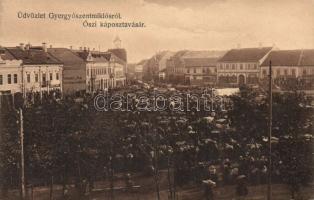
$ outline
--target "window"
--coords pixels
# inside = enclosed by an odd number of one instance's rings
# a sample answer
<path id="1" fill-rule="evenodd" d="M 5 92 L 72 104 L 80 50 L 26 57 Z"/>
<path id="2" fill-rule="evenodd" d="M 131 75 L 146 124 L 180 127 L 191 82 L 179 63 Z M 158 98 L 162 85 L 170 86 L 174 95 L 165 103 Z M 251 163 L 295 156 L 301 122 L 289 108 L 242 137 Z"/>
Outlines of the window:
<path id="1" fill-rule="evenodd" d="M 235 64 L 232 64 L 232 69 L 235 70 L 236 66 L 235 68 Z"/>
<path id="2" fill-rule="evenodd" d="M 3 75 L 0 75 L 0 85 L 3 85 Z"/>
<path id="3" fill-rule="evenodd" d="M 11 74 L 8 74 L 7 77 L 8 81 L 6 82 L 9 84 L 11 84 Z"/>
<path id="4" fill-rule="evenodd" d="M 277 76 L 280 76 L 280 69 L 277 69 L 276 72 Z"/>
<path id="5" fill-rule="evenodd" d="M 303 70 L 303 75 L 305 76 L 307 73 L 306 69 Z"/>
<path id="6" fill-rule="evenodd" d="M 59 73 L 57 71 L 56 76 L 56 80 L 59 80 Z"/>
<path id="7" fill-rule="evenodd" d="M 38 82 L 39 78 L 38 74 L 35 74 L 35 82 Z"/>
<path id="8" fill-rule="evenodd" d="M 292 69 L 292 75 L 295 76 L 296 74 L 296 70 L 294 69 Z"/>
<path id="9" fill-rule="evenodd" d="M 203 68 L 202 71 L 204 74 L 206 72 L 205 68 Z"/>
<path id="10" fill-rule="evenodd" d="M 27 83 L 30 83 L 30 74 L 27 74 Z"/>
<path id="11" fill-rule="evenodd" d="M 196 69 L 194 68 L 193 72 L 196 73 Z"/>
<path id="12" fill-rule="evenodd" d="M 53 74 L 51 73 L 48 75 L 50 76 L 50 80 L 53 80 Z"/>
<path id="13" fill-rule="evenodd" d="M 285 76 L 286 75 L 288 75 L 288 70 L 286 68 L 284 71 Z"/>
<path id="14" fill-rule="evenodd" d="M 226 64 L 226 69 L 229 69 L 229 64 Z"/>
<path id="15" fill-rule="evenodd" d="M 254 64 L 254 69 L 257 69 L 257 64 Z"/>
<path id="16" fill-rule="evenodd" d="M 190 73 L 190 71 L 191 70 L 187 69 L 187 73 Z"/>
<path id="17" fill-rule="evenodd" d="M 17 81 L 17 74 L 14 74 L 14 82 L 16 85 Z"/>
<path id="18" fill-rule="evenodd" d="M 46 74 L 42 74 L 42 82 L 45 83 L 46 83 Z"/>
<path id="19" fill-rule="evenodd" d="M 243 64 L 241 62 L 240 66 L 240 70 L 244 69 L 243 68 Z"/>

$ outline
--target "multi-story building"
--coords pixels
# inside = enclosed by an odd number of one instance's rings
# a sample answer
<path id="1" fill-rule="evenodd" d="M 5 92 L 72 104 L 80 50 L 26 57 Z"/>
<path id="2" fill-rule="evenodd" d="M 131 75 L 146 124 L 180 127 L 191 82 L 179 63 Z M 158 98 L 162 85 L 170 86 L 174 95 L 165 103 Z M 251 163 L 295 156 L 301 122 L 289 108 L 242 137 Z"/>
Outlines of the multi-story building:
<path id="1" fill-rule="evenodd" d="M 109 65 L 110 55 L 105 53 L 98 52 L 92 52 L 85 49 L 83 51 L 79 51 L 75 52 L 86 62 L 86 89 L 90 92 L 98 90 L 102 90 L 104 89 L 113 87 L 114 83 L 113 76 L 114 78 L 113 72 L 113 68 Z"/>
<path id="2" fill-rule="evenodd" d="M 77 55 L 79 55 L 86 63 L 86 81 L 87 91 L 91 92 L 98 90 L 102 90 L 110 88 L 123 87 L 126 83 L 125 73 L 123 62 L 116 56 L 110 52 L 102 52 L 90 51 L 86 49 L 82 51 L 75 51 Z"/>
<path id="3" fill-rule="evenodd" d="M 184 83 L 185 81 L 185 69 L 184 62 L 182 56 L 188 52 L 187 50 L 183 50 L 177 52 L 167 60 L 166 65 L 166 79 L 168 82 L 177 83 Z"/>
<path id="4" fill-rule="evenodd" d="M 260 66 L 264 61 L 273 48 L 271 47 L 262 47 L 260 48 L 251 48 L 233 49 L 228 51 L 222 58 L 218 60 L 217 67 L 217 72 L 218 84 L 221 86 L 225 86 L 230 87 L 237 86 L 247 84 L 258 84 L 259 77 L 260 73 Z"/>
<path id="5" fill-rule="evenodd" d="M 126 63 L 125 61 L 121 59 L 113 53 L 110 53 L 110 59 L 109 59 L 111 67 L 113 68 L 114 72 L 114 87 L 122 87 L 126 85 Z"/>
<path id="6" fill-rule="evenodd" d="M 218 59 L 221 58 L 225 51 L 190 51 L 186 53 L 185 53 L 182 57 L 185 69 L 185 81 L 187 84 L 194 85 L 210 85 L 212 86 L 216 84 L 217 76 L 217 71 L 216 67 Z"/>
<path id="7" fill-rule="evenodd" d="M 215 85 L 217 77 L 216 63 L 219 58 L 186 58 L 185 60 L 184 58 L 185 70 L 186 70 L 185 77 L 186 83 L 192 85 Z"/>
<path id="8" fill-rule="evenodd" d="M 21 71 L 22 60 L 17 59 L 4 48 L 1 47 L 0 50 L 0 94 L 3 93 L 14 93 L 21 92 L 22 90 L 22 69 Z"/>
<path id="9" fill-rule="evenodd" d="M 9 47 L 5 49 L 17 60 L 22 60 L 21 71 L 21 76 L 20 80 L 17 76 L 17 81 L 21 81 L 20 83 L 23 94 L 35 92 L 41 92 L 58 91 L 62 92 L 62 79 L 63 63 L 48 52 L 45 43 L 41 46 L 32 46 L 28 43 L 25 47 L 23 43 L 18 47 Z M 13 77 L 13 81 L 15 82 L 15 77 Z"/>
<path id="10" fill-rule="evenodd" d="M 72 51 L 70 49 L 64 48 L 48 48 L 48 52 L 59 60 L 63 63 L 62 84 L 62 89 L 64 94 L 70 94 L 75 92 L 80 91 L 86 90 L 86 62 L 80 57 Z"/>
<path id="11" fill-rule="evenodd" d="M 269 65 L 271 60 L 272 68 L 272 75 L 274 82 L 274 84 L 283 90 L 297 89 L 308 90 L 314 90 L 314 49 L 310 49 L 304 50 L 300 49 L 298 50 L 282 50 L 272 51 L 264 62 L 262 63 L 261 68 L 260 77 L 262 82 L 267 82 L 268 77 L 269 73 Z"/>

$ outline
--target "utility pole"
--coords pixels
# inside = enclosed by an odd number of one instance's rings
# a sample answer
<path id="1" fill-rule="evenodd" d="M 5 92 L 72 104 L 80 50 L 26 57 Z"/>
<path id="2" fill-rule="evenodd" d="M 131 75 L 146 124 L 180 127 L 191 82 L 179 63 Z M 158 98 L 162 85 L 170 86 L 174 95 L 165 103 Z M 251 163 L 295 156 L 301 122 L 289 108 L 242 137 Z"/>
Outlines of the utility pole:
<path id="1" fill-rule="evenodd" d="M 272 153 L 271 141 L 272 135 L 272 63 L 270 59 L 269 66 L 269 128 L 268 143 L 269 147 L 268 164 L 268 179 L 267 196 L 267 200 L 271 200 L 272 198 L 272 185 L 271 187 L 272 181 L 272 157 L 271 159 Z"/>
<path id="2" fill-rule="evenodd" d="M 23 117 L 22 108 L 19 109 L 20 119 L 20 139 L 21 151 L 21 155 L 20 153 L 21 158 L 20 163 L 21 161 L 20 167 L 21 189 L 21 199 L 24 200 L 25 200 L 26 195 L 25 188 L 25 178 L 24 161 L 24 134 L 23 121 Z"/>

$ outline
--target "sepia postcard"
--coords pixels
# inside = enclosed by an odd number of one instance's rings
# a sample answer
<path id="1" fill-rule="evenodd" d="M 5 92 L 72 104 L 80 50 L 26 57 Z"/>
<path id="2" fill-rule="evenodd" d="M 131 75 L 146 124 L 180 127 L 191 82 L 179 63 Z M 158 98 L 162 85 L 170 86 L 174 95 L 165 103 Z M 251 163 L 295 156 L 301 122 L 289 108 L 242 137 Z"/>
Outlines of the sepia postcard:
<path id="1" fill-rule="evenodd" d="M 314 0 L 98 0 L 0 0 L 0 200 L 245 200 L 314 200 Z"/>

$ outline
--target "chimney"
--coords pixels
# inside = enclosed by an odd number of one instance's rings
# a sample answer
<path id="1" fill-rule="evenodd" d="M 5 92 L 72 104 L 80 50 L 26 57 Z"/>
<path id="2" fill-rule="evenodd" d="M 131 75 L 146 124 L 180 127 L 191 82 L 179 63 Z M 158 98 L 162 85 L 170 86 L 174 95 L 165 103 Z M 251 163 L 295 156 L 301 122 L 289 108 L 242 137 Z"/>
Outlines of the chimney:
<path id="1" fill-rule="evenodd" d="M 50 48 L 52 48 L 52 45 L 50 45 Z"/>
<path id="2" fill-rule="evenodd" d="M 82 50 L 82 47 L 79 47 L 79 50 Z"/>
<path id="3" fill-rule="evenodd" d="M 86 51 L 86 47 L 84 47 L 84 51 Z"/>
<path id="4" fill-rule="evenodd" d="M 47 51 L 46 43 L 44 42 L 42 43 L 42 47 L 44 51 L 44 52 L 48 52 Z"/>
<path id="5" fill-rule="evenodd" d="M 93 51 L 95 51 L 95 48 L 93 48 Z"/>
<path id="6" fill-rule="evenodd" d="M 70 46 L 71 51 L 72 50 L 72 46 Z"/>
<path id="7" fill-rule="evenodd" d="M 88 46 L 88 51 L 89 53 L 90 49 Z"/>
<path id="8" fill-rule="evenodd" d="M 25 50 L 24 43 L 20 43 L 20 49 Z"/>

